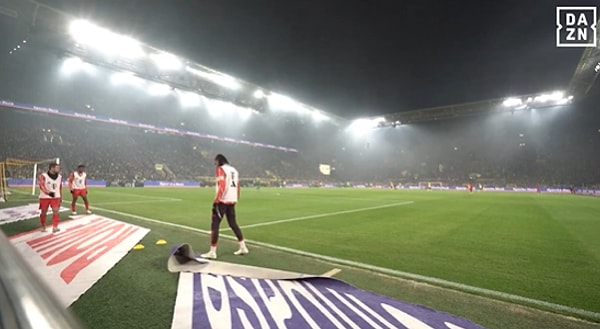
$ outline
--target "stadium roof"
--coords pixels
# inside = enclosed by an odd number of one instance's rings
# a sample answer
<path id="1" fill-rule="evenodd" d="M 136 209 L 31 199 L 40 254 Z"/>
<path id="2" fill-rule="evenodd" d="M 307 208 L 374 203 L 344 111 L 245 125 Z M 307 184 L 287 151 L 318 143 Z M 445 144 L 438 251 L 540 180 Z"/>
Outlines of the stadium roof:
<path id="1" fill-rule="evenodd" d="M 0 9 L 1 16 L 8 17 L 14 21 L 18 34 L 28 38 L 30 42 L 54 50 L 61 56 L 75 56 L 87 62 L 120 72 L 127 72 L 147 80 L 166 85 L 172 89 L 230 102 L 242 107 L 251 108 L 259 112 L 268 112 L 269 102 L 276 101 L 282 106 L 320 118 L 327 117 L 339 124 L 348 124 L 349 120 L 296 101 L 257 85 L 214 70 L 188 59 L 183 58 L 107 30 L 76 18 L 69 14 L 33 0 L 3 0 Z M 600 70 L 600 48 L 587 48 L 584 53 L 571 81 L 570 87 L 558 98 L 551 98 L 537 103 L 532 101 L 546 95 L 559 95 L 551 90 L 549 94 L 524 95 L 508 98 L 487 100 L 401 112 L 383 116 L 384 120 L 379 126 L 384 127 L 421 121 L 436 120 L 489 113 L 497 111 L 516 110 L 555 105 L 562 105 L 573 100 L 569 95 L 573 95 L 577 98 L 586 94 L 595 81 Z M 514 106 L 504 106 L 508 99 L 519 99 L 521 103 Z"/>
<path id="2" fill-rule="evenodd" d="M 585 49 L 578 65 L 572 77 L 569 88 L 569 93 L 577 97 L 585 96 L 593 85 L 600 73 L 600 44 L 595 47 L 589 47 Z M 600 39 L 600 30 L 596 29 L 596 40 Z M 599 19 L 595 26 L 599 26 L 600 22 Z"/>

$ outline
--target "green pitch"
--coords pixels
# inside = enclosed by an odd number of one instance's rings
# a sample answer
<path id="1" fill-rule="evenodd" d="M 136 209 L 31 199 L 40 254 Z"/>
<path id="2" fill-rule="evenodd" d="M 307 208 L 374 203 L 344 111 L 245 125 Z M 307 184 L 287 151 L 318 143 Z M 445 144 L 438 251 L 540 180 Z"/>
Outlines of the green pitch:
<path id="1" fill-rule="evenodd" d="M 242 198 L 237 207 L 238 220 L 252 252 L 244 257 L 232 256 L 236 243 L 225 239 L 219 248 L 219 260 L 294 270 L 303 270 L 315 274 L 323 273 L 338 261 L 347 265 L 338 277 L 358 286 L 467 317 L 488 327 L 529 327 L 523 314 L 516 318 L 518 325 L 482 309 L 483 302 L 457 303 L 460 298 L 448 292 L 430 292 L 425 296 L 402 284 L 385 281 L 392 279 L 360 269 L 384 270 L 391 278 L 421 276 L 427 283 L 439 279 L 455 284 L 481 289 L 480 295 L 486 296 L 485 289 L 542 302 L 531 306 L 565 314 L 571 313 L 544 306 L 546 302 L 586 312 L 591 315 L 571 315 L 598 322 L 596 317 L 600 310 L 600 199 L 582 196 L 518 193 L 431 191 L 334 189 L 249 189 L 242 190 Z M 206 234 L 147 221 L 148 218 L 207 231 L 210 226 L 210 211 L 214 189 L 142 189 L 109 188 L 90 190 L 91 206 L 97 213 L 152 228 L 152 232 L 145 238 L 146 250 L 131 253 L 73 306 L 74 310 L 90 323 L 106 321 L 93 305 L 103 298 L 118 296 L 130 280 L 155 286 L 166 301 L 157 302 L 150 297 L 145 302 L 173 305 L 176 276 L 166 272 L 166 258 L 169 246 L 181 242 L 190 242 L 198 252 L 209 247 Z M 35 226 L 36 220 L 2 226 L 8 235 Z M 297 253 L 309 253 L 328 257 L 329 263 L 315 260 Z M 161 249 L 151 241 L 165 237 L 169 244 Z M 571 324 L 552 321 L 556 327 L 580 328 Z M 231 232 L 223 221 L 221 234 L 230 236 Z M 143 271 L 147 274 L 138 278 L 126 271 Z M 155 320 L 168 326 L 169 314 Z M 530 328 L 539 327 L 542 314 Z M 153 256 L 146 258 L 140 256 L 152 252 Z M 264 248 L 268 245 L 282 248 Z M 509 298 L 510 303 L 520 302 Z"/>

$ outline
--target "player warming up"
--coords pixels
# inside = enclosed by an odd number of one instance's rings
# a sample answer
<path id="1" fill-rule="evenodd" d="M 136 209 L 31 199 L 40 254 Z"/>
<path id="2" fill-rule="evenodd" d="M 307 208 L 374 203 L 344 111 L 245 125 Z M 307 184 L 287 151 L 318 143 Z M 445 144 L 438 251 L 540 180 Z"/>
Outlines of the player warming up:
<path id="1" fill-rule="evenodd" d="M 39 200 L 41 231 L 46 233 L 46 221 L 48 208 L 52 208 L 52 232 L 55 233 L 61 230 L 58 227 L 60 217 L 59 210 L 61 203 L 62 177 L 60 173 L 60 165 L 55 163 L 49 164 L 49 171 L 38 176 L 38 185 L 40 189 Z"/>
<path id="2" fill-rule="evenodd" d="M 215 157 L 216 175 L 216 194 L 213 202 L 211 226 L 211 242 L 210 251 L 201 255 L 204 258 L 217 259 L 217 244 L 219 236 L 219 231 L 221 220 L 225 216 L 230 227 L 238 239 L 239 245 L 239 249 L 233 254 L 238 255 L 248 254 L 249 250 L 245 244 L 241 230 L 236 221 L 235 206 L 238 201 L 240 194 L 239 177 L 238 172 L 233 166 L 229 165 L 228 161 L 224 155 L 219 154 Z"/>
<path id="3" fill-rule="evenodd" d="M 87 175 L 85 171 L 85 165 L 80 164 L 76 171 L 71 172 L 68 179 L 68 183 L 70 191 L 72 195 L 72 201 L 71 206 L 72 214 L 75 215 L 77 214 L 76 209 L 76 203 L 79 196 L 81 196 L 84 201 L 85 209 L 87 214 L 93 213 L 89 209 L 89 202 L 87 196 Z"/>

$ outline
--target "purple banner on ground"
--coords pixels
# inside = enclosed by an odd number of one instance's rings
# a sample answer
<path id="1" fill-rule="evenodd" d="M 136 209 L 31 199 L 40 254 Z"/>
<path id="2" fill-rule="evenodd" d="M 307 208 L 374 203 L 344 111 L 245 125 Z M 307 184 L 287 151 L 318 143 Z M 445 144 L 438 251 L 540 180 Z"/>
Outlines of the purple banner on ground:
<path id="1" fill-rule="evenodd" d="M 363 328 L 456 329 L 481 329 L 482 327 L 468 320 L 417 305 L 411 304 L 373 293 L 361 290 L 339 280 L 319 277 L 291 280 L 275 280 L 253 279 L 197 273 L 181 273 L 180 280 L 191 280 L 187 293 L 191 303 L 185 308 L 191 312 L 191 321 L 174 321 L 174 328 L 294 328 Z M 176 315 L 184 315 L 175 311 Z"/>

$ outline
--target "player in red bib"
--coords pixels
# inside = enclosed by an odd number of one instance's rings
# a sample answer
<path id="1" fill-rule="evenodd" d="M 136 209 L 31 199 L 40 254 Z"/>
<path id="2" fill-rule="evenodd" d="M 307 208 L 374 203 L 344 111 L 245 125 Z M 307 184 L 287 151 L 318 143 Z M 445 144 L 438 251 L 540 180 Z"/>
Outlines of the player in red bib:
<path id="1" fill-rule="evenodd" d="M 61 230 L 58 227 L 60 216 L 59 211 L 62 198 L 61 192 L 62 190 L 62 175 L 60 175 L 60 165 L 54 163 L 50 163 L 48 172 L 42 174 L 38 176 L 38 185 L 40 189 L 39 200 L 40 218 L 41 228 L 42 232 L 46 232 L 46 221 L 48 208 L 52 208 L 52 218 L 53 234 Z"/>
<path id="2" fill-rule="evenodd" d="M 239 175 L 237 170 L 229 164 L 225 156 L 219 153 L 215 158 L 216 174 L 216 194 L 213 203 L 211 229 L 211 244 L 209 252 L 200 255 L 204 258 L 217 259 L 217 252 L 216 254 L 220 224 L 223 217 L 227 217 L 227 222 L 239 241 L 239 249 L 233 254 L 238 255 L 243 255 L 249 252 L 244 240 L 241 230 L 236 221 L 235 205 L 238 201 L 240 194 Z"/>
<path id="3" fill-rule="evenodd" d="M 77 214 L 76 209 L 76 203 L 79 196 L 81 196 L 84 202 L 86 213 L 90 214 L 92 213 L 89 209 L 89 204 L 87 196 L 87 175 L 85 171 L 85 165 L 81 164 L 77 167 L 77 171 L 71 172 L 68 179 L 68 183 L 70 191 L 72 195 L 72 201 L 71 206 L 72 214 L 75 215 Z"/>

